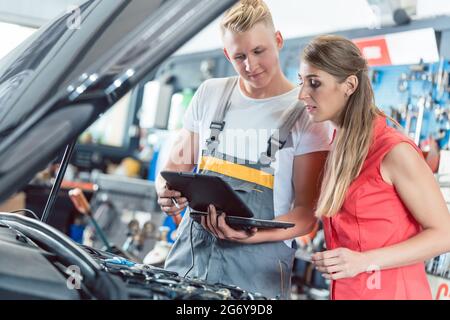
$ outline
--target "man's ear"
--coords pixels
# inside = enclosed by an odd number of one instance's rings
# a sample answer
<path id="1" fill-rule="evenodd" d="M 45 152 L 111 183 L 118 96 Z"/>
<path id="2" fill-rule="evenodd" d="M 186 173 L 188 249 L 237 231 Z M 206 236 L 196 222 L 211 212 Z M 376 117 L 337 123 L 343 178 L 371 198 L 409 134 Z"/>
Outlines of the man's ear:
<path id="1" fill-rule="evenodd" d="M 226 49 L 227 48 L 223 48 L 223 52 L 227 60 L 231 62 L 230 56 L 229 55 Z"/>
<path id="2" fill-rule="evenodd" d="M 281 50 L 282 49 L 284 44 L 284 40 L 282 35 L 280 31 L 276 31 L 275 35 L 275 39 L 277 46 L 277 48 Z"/>
<path id="3" fill-rule="evenodd" d="M 359 81 L 356 75 L 351 75 L 345 80 L 347 89 L 346 95 L 350 96 L 355 92 L 358 87 L 359 83 Z"/>

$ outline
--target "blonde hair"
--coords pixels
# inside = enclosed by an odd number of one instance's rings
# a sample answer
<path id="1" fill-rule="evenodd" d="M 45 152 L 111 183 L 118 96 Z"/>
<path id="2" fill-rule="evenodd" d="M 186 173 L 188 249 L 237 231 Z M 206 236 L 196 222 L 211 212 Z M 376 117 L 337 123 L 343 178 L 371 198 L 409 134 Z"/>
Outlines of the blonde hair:
<path id="1" fill-rule="evenodd" d="M 321 70 L 333 75 L 339 83 L 343 83 L 351 75 L 358 77 L 358 86 L 350 97 L 344 110 L 339 117 L 339 128 L 335 138 L 334 145 L 326 162 L 324 178 L 321 189 L 321 193 L 317 204 L 316 215 L 330 217 L 336 214 L 342 206 L 348 189 L 353 180 L 359 175 L 372 142 L 374 118 L 378 115 L 386 116 L 375 106 L 373 89 L 368 74 L 368 66 L 358 47 L 351 41 L 342 37 L 330 35 L 316 37 L 303 50 L 302 60 Z"/>
<path id="2" fill-rule="evenodd" d="M 226 11 L 220 25 L 221 27 L 222 35 L 228 30 L 236 33 L 245 32 L 249 30 L 258 23 L 262 22 L 267 26 L 275 29 L 272 16 L 268 7 L 262 0 L 242 0 Z"/>

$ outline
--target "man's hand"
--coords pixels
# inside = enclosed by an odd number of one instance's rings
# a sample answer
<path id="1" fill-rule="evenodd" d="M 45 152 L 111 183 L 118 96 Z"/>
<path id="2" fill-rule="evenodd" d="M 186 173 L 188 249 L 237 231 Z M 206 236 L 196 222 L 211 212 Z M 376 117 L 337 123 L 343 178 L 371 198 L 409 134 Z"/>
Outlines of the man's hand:
<path id="1" fill-rule="evenodd" d="M 199 139 L 198 134 L 185 129 L 181 129 L 174 144 L 173 145 L 168 159 L 163 170 L 182 172 L 191 172 L 193 169 L 196 162 L 196 156 L 198 153 L 198 143 Z M 156 191 L 158 196 L 158 203 L 160 206 L 162 211 L 172 216 L 179 215 L 188 205 L 186 198 L 182 197 L 181 193 L 175 190 L 169 190 L 165 181 L 159 173 L 155 182 Z M 177 203 L 179 208 L 174 204 Z"/>
<path id="2" fill-rule="evenodd" d="M 157 189 L 158 200 L 158 204 L 160 205 L 162 211 L 171 216 L 179 215 L 188 205 L 187 199 L 183 197 L 180 192 L 173 190 L 169 190 L 166 185 L 163 188 Z"/>
<path id="3" fill-rule="evenodd" d="M 204 216 L 201 217 L 201 223 L 203 227 L 215 236 L 220 239 L 234 241 L 239 242 L 247 239 L 255 235 L 257 228 L 253 228 L 249 230 L 236 230 L 227 225 L 226 220 L 225 222 L 226 214 L 224 213 L 218 213 L 213 205 L 209 205 L 208 212 L 209 213 L 206 217 Z"/>

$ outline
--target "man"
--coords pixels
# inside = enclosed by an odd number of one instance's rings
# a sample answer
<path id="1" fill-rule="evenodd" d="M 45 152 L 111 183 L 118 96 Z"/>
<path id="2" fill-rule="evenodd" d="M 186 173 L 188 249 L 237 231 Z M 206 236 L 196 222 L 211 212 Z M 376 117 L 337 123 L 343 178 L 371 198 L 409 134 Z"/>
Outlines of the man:
<path id="1" fill-rule="evenodd" d="M 277 219 L 295 222 L 293 233 L 308 233 L 315 223 L 313 209 L 320 185 L 319 176 L 325 162 L 330 141 L 328 125 L 312 123 L 306 113 L 296 104 L 298 91 L 286 78 L 280 67 L 279 53 L 283 46 L 282 34 L 276 31 L 269 10 L 263 1 L 254 0 L 240 2 L 226 12 L 221 24 L 224 53 L 240 77 L 207 80 L 197 91 L 185 116 L 184 127 L 171 151 L 171 155 L 164 169 L 174 171 L 192 171 L 196 164 L 198 173 L 220 176 L 239 192 L 258 219 Z M 166 261 L 166 268 L 177 272 L 182 276 L 198 277 L 212 283 L 221 283 L 235 285 L 252 292 L 258 292 L 270 297 L 289 298 L 291 273 L 295 250 L 292 241 L 279 241 L 257 244 L 245 244 L 220 239 L 186 214 L 179 228 L 178 237 Z M 158 176 L 156 185 L 161 209 L 169 215 L 178 215 L 188 206 L 187 201 L 177 190 L 168 190 L 162 177 Z M 238 235 L 244 231 L 235 231 Z"/>

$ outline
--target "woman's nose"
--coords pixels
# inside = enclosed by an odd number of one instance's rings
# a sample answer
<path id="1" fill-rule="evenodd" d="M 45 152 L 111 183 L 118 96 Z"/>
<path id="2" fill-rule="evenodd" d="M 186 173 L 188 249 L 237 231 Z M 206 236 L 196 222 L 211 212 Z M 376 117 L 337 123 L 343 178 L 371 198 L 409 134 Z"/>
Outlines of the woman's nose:
<path id="1" fill-rule="evenodd" d="M 300 88 L 298 96 L 298 100 L 305 100 L 305 99 L 310 97 L 309 94 L 303 85 L 301 86 L 300 87 Z"/>

